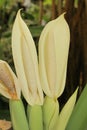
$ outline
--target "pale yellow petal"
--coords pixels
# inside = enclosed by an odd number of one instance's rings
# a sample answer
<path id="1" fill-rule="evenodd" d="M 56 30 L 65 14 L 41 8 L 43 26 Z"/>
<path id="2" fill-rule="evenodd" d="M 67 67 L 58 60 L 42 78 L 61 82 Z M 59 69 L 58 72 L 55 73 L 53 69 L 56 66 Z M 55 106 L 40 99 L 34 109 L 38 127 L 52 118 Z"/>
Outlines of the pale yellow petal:
<path id="1" fill-rule="evenodd" d="M 0 82 L 0 94 L 9 99 L 11 99 L 12 98 L 9 92 L 8 93 L 8 89 L 5 87 L 7 86 L 3 86 L 5 85 Z"/>
<path id="2" fill-rule="evenodd" d="M 42 85 L 43 91 L 44 89 L 45 94 L 51 97 L 52 97 L 51 88 L 50 90 L 49 82 L 47 78 L 47 74 L 46 70 L 47 70 L 45 66 L 45 64 L 48 65 L 45 63 L 45 59 L 47 61 L 48 60 L 49 62 L 49 59 L 46 58 L 50 55 L 48 53 L 48 56 L 46 55 L 47 49 L 45 50 L 46 47 L 45 42 L 46 44 L 49 38 L 47 38 L 47 36 L 51 35 L 47 33 L 49 33 L 49 28 L 51 30 L 53 24 L 54 26 L 54 21 L 52 21 L 48 23 L 43 30 L 40 37 L 39 42 L 39 63 L 40 77 Z M 53 53 L 52 55 L 54 55 Z M 49 49 L 50 51 L 50 48 Z M 51 49 L 52 51 L 52 48 Z"/>
<path id="3" fill-rule="evenodd" d="M 64 91 L 66 78 L 67 67 L 68 57 L 69 48 L 70 40 L 70 34 L 69 27 L 65 19 L 64 20 L 64 15 L 65 14 L 61 15 L 60 19 L 57 19 L 56 22 L 56 26 L 58 26 L 58 28 L 56 27 L 52 28 L 54 29 L 53 34 L 54 32 L 54 40 L 56 57 L 57 67 L 56 73 L 57 73 L 56 79 L 58 80 L 56 80 L 55 93 L 56 97 L 59 97 L 62 93 Z"/>
<path id="4" fill-rule="evenodd" d="M 35 45 L 32 37 L 30 32 L 28 28 L 22 19 L 20 15 L 20 11 L 18 11 L 15 22 L 13 27 L 12 36 L 12 49 L 14 61 L 16 69 L 17 74 L 19 79 L 21 83 L 22 92 L 24 96 L 28 103 L 32 105 L 36 103 L 37 104 L 42 104 L 43 100 L 43 94 L 42 89 L 40 84 L 38 68 L 37 55 Z"/>
<path id="5" fill-rule="evenodd" d="M 0 60 L 0 79 L 1 87 L 4 91 L 5 89 L 5 93 L 8 92 L 8 96 L 10 93 L 11 98 L 17 98 L 15 99 L 20 98 L 20 86 L 18 86 L 19 84 L 17 78 L 9 66 L 5 61 Z"/>
<path id="6" fill-rule="evenodd" d="M 64 14 L 63 14 L 55 20 L 47 24 L 47 25 L 43 31 L 40 38 L 39 45 L 39 59 L 40 75 L 43 87 L 44 92 L 49 96 L 55 98 L 59 97 L 62 93 L 64 89 L 65 85 L 66 76 L 67 64 L 68 54 L 70 38 L 70 34 L 68 25 L 64 18 Z"/>

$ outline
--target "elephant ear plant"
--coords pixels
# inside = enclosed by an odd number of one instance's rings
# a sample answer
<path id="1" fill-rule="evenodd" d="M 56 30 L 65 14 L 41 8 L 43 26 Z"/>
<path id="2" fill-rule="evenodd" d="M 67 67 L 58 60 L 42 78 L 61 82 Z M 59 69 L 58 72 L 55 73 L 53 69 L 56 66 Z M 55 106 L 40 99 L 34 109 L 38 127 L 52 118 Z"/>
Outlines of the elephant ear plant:
<path id="1" fill-rule="evenodd" d="M 16 17 L 13 27 L 12 34 L 12 51 L 17 77 L 15 75 L 12 71 L 9 66 L 6 62 L 1 60 L 0 63 L 0 94 L 1 94 L 6 97 L 9 98 L 9 105 L 11 117 L 12 124 L 14 130 L 65 130 L 76 101 L 78 87 L 74 93 L 67 102 L 61 111 L 60 113 L 59 110 L 59 105 L 58 98 L 60 97 L 64 90 L 66 78 L 67 65 L 70 36 L 69 26 L 64 18 L 64 14 L 63 14 L 56 19 L 48 23 L 43 30 L 40 37 L 39 44 L 39 63 L 38 60 L 35 45 L 31 34 L 27 26 L 23 20 L 20 15 L 20 10 L 19 10 Z M 25 111 L 21 98 L 21 91 L 27 103 L 27 113 L 25 113 Z"/>

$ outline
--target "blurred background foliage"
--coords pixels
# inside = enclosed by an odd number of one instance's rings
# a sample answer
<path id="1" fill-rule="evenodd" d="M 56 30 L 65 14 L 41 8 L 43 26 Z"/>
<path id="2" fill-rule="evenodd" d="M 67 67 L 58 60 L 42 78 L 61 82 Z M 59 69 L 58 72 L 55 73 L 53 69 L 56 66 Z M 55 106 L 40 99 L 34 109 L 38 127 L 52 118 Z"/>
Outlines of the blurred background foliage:
<path id="1" fill-rule="evenodd" d="M 70 28 L 70 33 L 71 37 L 69 55 L 67 71 L 67 75 L 66 84 L 65 90 L 63 94 L 59 99 L 60 101 L 60 103 L 63 107 L 63 105 L 74 91 L 78 85 L 79 87 L 79 96 L 85 84 L 86 84 L 87 80 L 87 0 L 40 0 L 0 0 L 0 59 L 2 59 L 8 62 L 13 70 L 15 71 L 12 57 L 11 44 L 11 36 L 12 28 L 16 14 L 18 10 L 18 9 L 22 8 L 22 16 L 29 28 L 35 41 L 36 48 L 38 48 L 38 40 L 41 32 L 46 23 L 51 20 L 56 18 L 57 17 L 62 13 L 66 11 L 67 12 L 65 16 Z M 3 103 L 3 101 L 7 102 L 7 100 L 1 96 L 0 97 L 0 108 L 1 110 L 0 115 L 0 119 L 3 115 L 1 117 L 2 110 L 4 107 L 7 111 L 8 110 L 8 106 L 7 103 Z M 4 114 L 5 116 L 5 111 Z M 9 116 L 9 111 L 8 114 Z"/>
<path id="2" fill-rule="evenodd" d="M 37 43 L 38 43 L 38 39 L 43 28 L 46 23 L 52 19 L 56 18 L 58 15 L 62 13 L 62 9 L 65 5 L 65 0 L 0 0 L 0 59 L 6 60 L 11 66 L 13 69 L 13 64 L 11 48 L 11 37 L 12 27 L 16 14 L 18 10 L 18 9 L 23 8 L 22 16 L 29 27 L 30 30 L 36 42 L 36 46 L 38 46 Z M 78 0 L 75 0 L 74 6 L 77 6 L 78 4 Z"/>

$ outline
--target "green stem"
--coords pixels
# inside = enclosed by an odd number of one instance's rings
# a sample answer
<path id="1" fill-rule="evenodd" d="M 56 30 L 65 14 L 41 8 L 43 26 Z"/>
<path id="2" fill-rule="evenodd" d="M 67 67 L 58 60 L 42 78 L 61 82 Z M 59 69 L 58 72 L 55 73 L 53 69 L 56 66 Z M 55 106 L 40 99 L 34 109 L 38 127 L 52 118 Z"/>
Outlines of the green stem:
<path id="1" fill-rule="evenodd" d="M 29 125 L 30 130 L 43 130 L 43 120 L 42 111 L 42 107 L 40 105 L 36 105 L 32 106 L 28 105 L 27 109 L 27 113 Z"/>
<path id="2" fill-rule="evenodd" d="M 43 118 L 44 126 L 44 130 L 52 130 L 53 129 L 54 130 L 54 126 L 56 122 L 59 112 L 59 106 L 58 101 L 51 98 L 47 96 L 46 96 L 44 101 L 43 108 Z"/>
<path id="3" fill-rule="evenodd" d="M 25 111 L 23 104 L 21 100 L 9 100 L 10 113 L 11 117 L 12 125 L 14 130 L 29 130 L 29 128 L 26 116 Z"/>

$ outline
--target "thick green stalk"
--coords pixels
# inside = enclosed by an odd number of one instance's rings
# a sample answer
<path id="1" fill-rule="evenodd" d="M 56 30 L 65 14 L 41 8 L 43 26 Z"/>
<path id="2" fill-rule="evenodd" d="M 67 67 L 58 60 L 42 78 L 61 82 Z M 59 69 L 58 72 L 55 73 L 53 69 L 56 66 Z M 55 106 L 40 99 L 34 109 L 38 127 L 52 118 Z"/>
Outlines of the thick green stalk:
<path id="1" fill-rule="evenodd" d="M 29 104 L 27 108 L 27 113 L 29 125 L 29 129 L 32 130 L 43 130 L 43 119 L 42 110 L 42 106 L 38 105 L 30 106 Z"/>
<path id="2" fill-rule="evenodd" d="M 14 130 L 29 130 L 29 128 L 26 116 L 25 111 L 23 104 L 21 100 L 9 100 L 9 104 L 11 117 L 12 125 Z"/>
<path id="3" fill-rule="evenodd" d="M 87 85 L 86 85 L 77 103 L 75 107 L 69 120 L 68 124 L 66 128 L 66 130 L 87 130 Z"/>
<path id="4" fill-rule="evenodd" d="M 43 116 L 44 126 L 44 130 L 52 130 L 53 129 L 55 124 L 58 117 L 59 111 L 59 106 L 58 101 L 51 98 L 47 96 L 46 95 L 45 100 L 43 106 Z"/>

